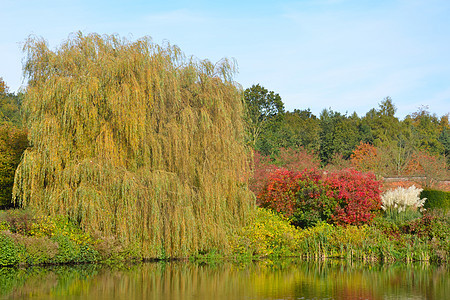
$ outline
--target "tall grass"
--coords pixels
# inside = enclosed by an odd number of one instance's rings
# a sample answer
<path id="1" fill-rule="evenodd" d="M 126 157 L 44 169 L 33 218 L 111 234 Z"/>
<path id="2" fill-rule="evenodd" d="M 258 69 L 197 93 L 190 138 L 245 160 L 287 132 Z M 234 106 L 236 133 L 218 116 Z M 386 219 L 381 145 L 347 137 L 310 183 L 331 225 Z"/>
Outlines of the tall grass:
<path id="1" fill-rule="evenodd" d="M 421 224 L 416 225 L 416 229 L 393 229 L 397 225 L 384 217 L 379 217 L 373 224 L 360 226 L 349 225 L 344 227 L 330 224 L 324 222 L 305 229 L 300 229 L 290 225 L 288 220 L 270 211 L 263 209 L 258 209 L 257 215 L 248 225 L 238 232 L 233 249 L 236 254 L 250 256 L 254 258 L 288 256 L 299 257 L 309 260 L 319 260 L 327 258 L 338 258 L 347 260 L 389 262 L 401 261 L 405 262 L 418 261 L 448 262 L 449 254 L 449 239 L 445 232 L 440 236 L 434 233 L 432 228 L 427 228 Z M 434 220 L 440 224 L 446 224 L 448 217 L 443 217 Z M 422 230 L 421 234 L 412 231 Z M 409 227 L 413 226 L 412 222 Z"/>

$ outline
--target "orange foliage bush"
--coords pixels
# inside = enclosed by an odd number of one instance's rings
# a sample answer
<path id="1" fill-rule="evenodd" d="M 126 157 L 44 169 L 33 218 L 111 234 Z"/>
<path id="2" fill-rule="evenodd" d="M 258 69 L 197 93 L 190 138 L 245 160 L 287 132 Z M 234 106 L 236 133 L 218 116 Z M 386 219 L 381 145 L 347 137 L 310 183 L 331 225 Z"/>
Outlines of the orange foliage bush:
<path id="1" fill-rule="evenodd" d="M 354 150 L 350 157 L 352 166 L 358 170 L 365 172 L 370 171 L 377 171 L 380 161 L 380 157 L 377 148 L 370 144 L 361 142 Z"/>

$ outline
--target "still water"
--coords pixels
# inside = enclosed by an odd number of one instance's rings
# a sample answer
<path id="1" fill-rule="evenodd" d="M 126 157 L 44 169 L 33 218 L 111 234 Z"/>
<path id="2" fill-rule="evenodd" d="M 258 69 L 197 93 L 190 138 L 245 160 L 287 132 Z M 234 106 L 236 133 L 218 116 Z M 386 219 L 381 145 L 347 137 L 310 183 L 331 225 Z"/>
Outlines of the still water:
<path id="1" fill-rule="evenodd" d="M 0 299 L 182 299 L 450 299 L 450 275 L 448 267 L 419 264 L 398 264 L 392 265 L 358 264 L 333 260 L 311 263 L 293 260 L 284 260 L 278 262 L 266 261 L 242 264 L 231 263 L 203 264 L 185 262 L 153 263 L 145 263 L 123 267 L 109 267 L 93 265 L 22 268 L 0 268 Z"/>

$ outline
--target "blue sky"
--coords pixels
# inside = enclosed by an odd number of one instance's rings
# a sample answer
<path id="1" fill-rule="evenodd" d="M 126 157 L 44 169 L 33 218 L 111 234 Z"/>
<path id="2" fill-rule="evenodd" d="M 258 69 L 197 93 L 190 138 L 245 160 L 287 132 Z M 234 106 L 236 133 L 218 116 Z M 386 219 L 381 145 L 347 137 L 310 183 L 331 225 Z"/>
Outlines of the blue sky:
<path id="1" fill-rule="evenodd" d="M 310 108 L 318 116 L 323 108 L 329 108 L 342 113 L 355 111 L 361 116 L 379 104 L 385 96 L 390 96 L 397 108 L 397 117 L 402 118 L 424 105 L 429 107 L 429 111 L 441 116 L 450 112 L 450 0 L 368 0 L 234 1 L 144 1 L 26 0 L 0 0 L 0 75 L 13 92 L 23 85 L 21 46 L 28 35 L 35 34 L 47 40 L 52 48 L 56 48 L 73 32 L 116 34 L 134 39 L 150 35 L 159 44 L 166 40 L 179 46 L 186 55 L 216 61 L 224 57 L 236 59 L 240 71 L 234 79 L 245 89 L 257 83 L 280 94 L 287 110 Z"/>

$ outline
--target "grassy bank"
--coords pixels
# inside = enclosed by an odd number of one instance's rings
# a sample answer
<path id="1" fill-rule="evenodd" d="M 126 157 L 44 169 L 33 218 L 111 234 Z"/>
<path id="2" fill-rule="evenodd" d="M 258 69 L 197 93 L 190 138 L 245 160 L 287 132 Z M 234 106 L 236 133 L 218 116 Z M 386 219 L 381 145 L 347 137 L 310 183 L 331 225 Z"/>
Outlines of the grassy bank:
<path id="1" fill-rule="evenodd" d="M 112 237 L 92 236 L 85 233 L 66 218 L 60 217 L 53 218 L 37 216 L 30 211 L 17 209 L 19 210 L 0 211 L 0 266 L 29 265 L 60 264 L 74 264 L 100 262 L 104 263 L 133 260 L 139 259 L 139 255 L 131 248 L 126 249 L 122 247 L 121 243 Z"/>
<path id="2" fill-rule="evenodd" d="M 289 224 L 288 220 L 271 211 L 263 209 L 259 209 L 251 223 L 240 231 L 233 241 L 233 252 L 236 256 L 256 258 L 275 256 L 289 256 L 302 257 L 306 259 L 338 258 L 354 260 L 388 262 L 405 261 L 424 261 L 442 263 L 448 263 L 450 255 L 450 213 L 437 210 L 426 212 L 423 216 L 410 218 L 406 217 L 393 220 L 387 216 L 378 216 L 370 225 L 356 226 L 338 226 L 325 223 L 320 223 L 315 226 L 304 229 L 299 229 Z"/>
<path id="3" fill-rule="evenodd" d="M 206 250 L 191 259 L 198 260 L 216 260 L 220 259 L 249 260 L 266 258 L 297 257 L 308 259 L 339 258 L 349 260 L 387 262 L 400 262 L 423 261 L 448 264 L 450 255 L 450 213 L 437 210 L 429 211 L 419 216 L 406 217 L 394 219 L 388 216 L 379 216 L 370 225 L 356 226 L 339 226 L 323 223 L 304 229 L 297 228 L 291 225 L 287 219 L 269 210 L 258 208 L 254 216 L 247 225 L 236 232 L 230 238 L 230 245 L 228 253 L 222 253 Z M 95 263 L 113 263 L 142 260 L 138 250 L 122 247 L 120 241 L 110 237 L 92 236 L 85 233 L 65 218 L 36 217 L 32 212 L 23 210 L 0 211 L 0 266 Z"/>

